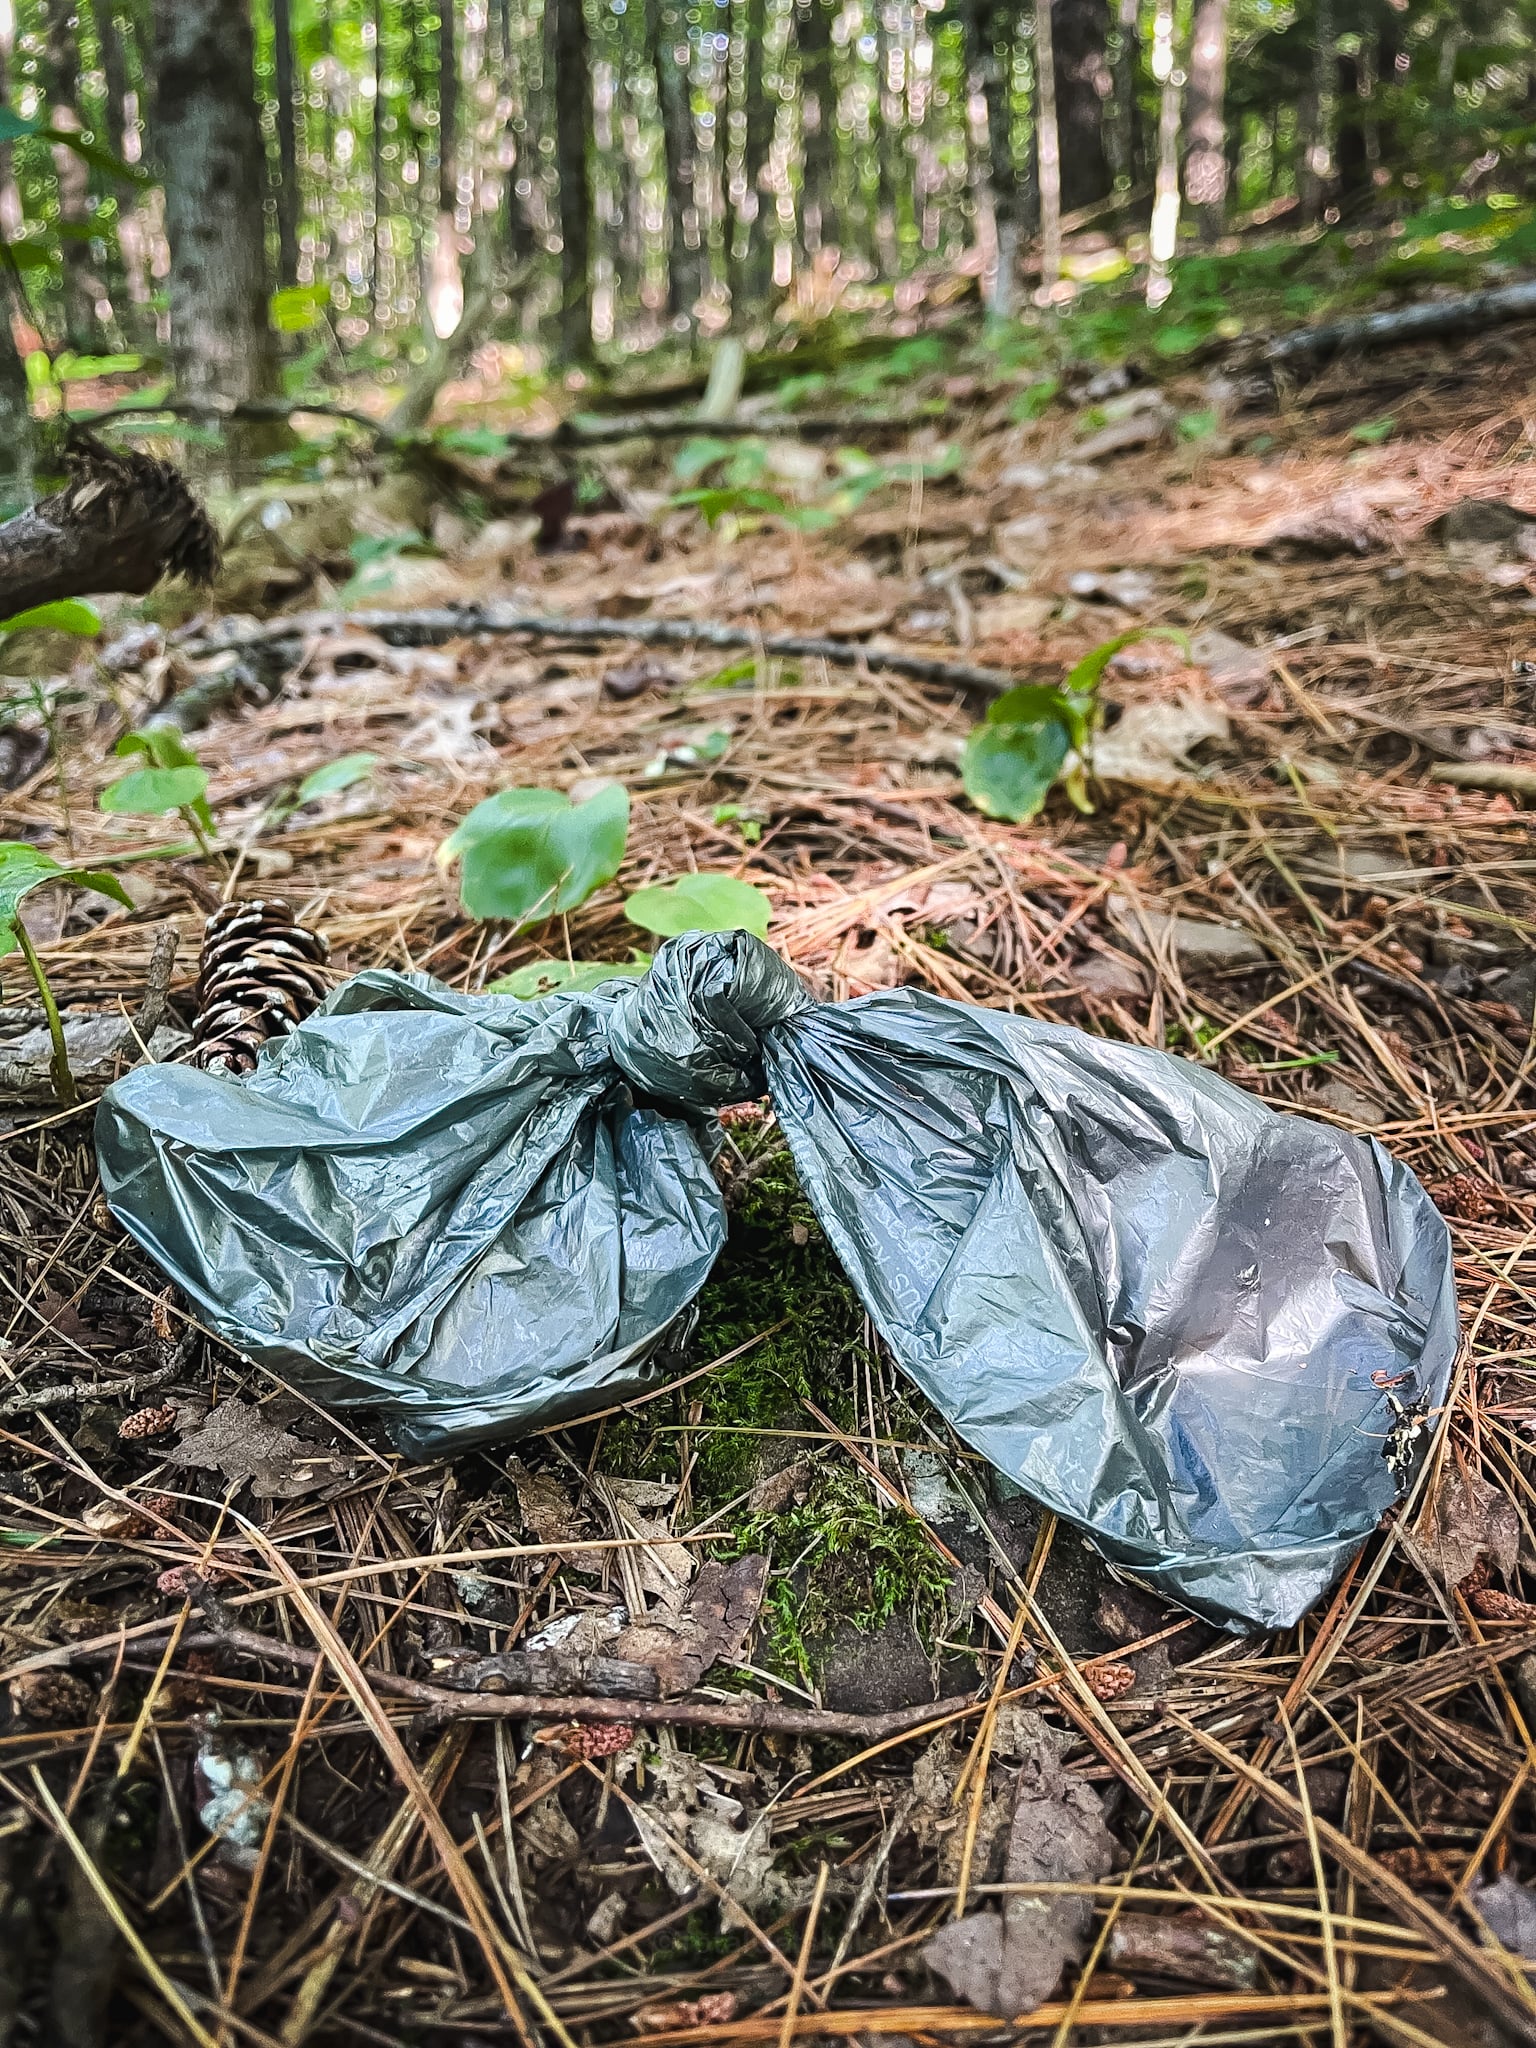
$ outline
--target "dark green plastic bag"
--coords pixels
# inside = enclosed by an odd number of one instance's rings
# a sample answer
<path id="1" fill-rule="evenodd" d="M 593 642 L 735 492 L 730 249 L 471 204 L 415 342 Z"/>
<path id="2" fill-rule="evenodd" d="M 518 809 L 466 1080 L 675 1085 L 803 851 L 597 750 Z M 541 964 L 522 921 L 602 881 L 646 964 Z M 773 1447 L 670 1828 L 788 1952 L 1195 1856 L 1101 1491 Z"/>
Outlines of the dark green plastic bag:
<path id="1" fill-rule="evenodd" d="M 1274 1110 L 1182 1059 L 906 989 L 821 1006 L 768 947 L 742 932 L 670 940 L 644 979 L 535 1002 L 459 995 L 425 978 L 370 971 L 349 982 L 242 1082 L 169 1065 L 137 1068 L 104 1097 L 96 1126 L 103 1185 L 117 1216 L 232 1343 L 333 1403 L 381 1409 L 402 1449 L 423 1457 L 576 1416 L 629 1396 L 662 1376 L 726 1232 L 711 1166 L 715 1109 L 768 1092 L 821 1225 L 896 1358 L 962 1437 L 1036 1498 L 1088 1532 L 1108 1557 L 1187 1605 L 1227 1622 L 1289 1626 L 1323 1593 L 1399 1492 L 1401 1419 L 1443 1398 L 1458 1339 L 1447 1231 L 1416 1179 L 1374 1143 Z"/>

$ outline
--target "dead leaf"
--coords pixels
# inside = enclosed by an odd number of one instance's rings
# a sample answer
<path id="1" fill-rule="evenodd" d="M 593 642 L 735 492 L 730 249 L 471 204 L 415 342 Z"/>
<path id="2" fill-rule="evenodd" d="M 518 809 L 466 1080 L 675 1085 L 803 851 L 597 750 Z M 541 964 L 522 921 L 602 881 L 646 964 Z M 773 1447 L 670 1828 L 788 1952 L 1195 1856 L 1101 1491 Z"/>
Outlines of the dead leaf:
<path id="1" fill-rule="evenodd" d="M 746 1505 L 752 1515 L 779 1514 L 792 1502 L 803 1500 L 808 1492 L 812 1474 L 810 1460 L 798 1459 L 761 1479 L 753 1487 Z"/>
<path id="2" fill-rule="evenodd" d="M 697 1560 L 689 1547 L 673 1540 L 666 1522 L 647 1515 L 643 1510 L 668 1507 L 677 1495 L 677 1486 L 668 1482 L 634 1480 L 597 1475 L 595 1489 L 608 1501 L 616 1536 L 641 1539 L 641 1546 L 632 1552 L 640 1587 L 645 1596 L 673 1609 L 680 1606 Z"/>
<path id="3" fill-rule="evenodd" d="M 683 1607 L 674 1614 L 664 1611 L 623 1631 L 615 1646 L 618 1656 L 653 1669 L 663 1698 L 692 1690 L 716 1661 L 732 1661 L 741 1654 L 757 1617 L 766 1583 L 769 1560 L 761 1555 L 741 1558 L 726 1565 L 711 1561 L 702 1567 Z"/>
<path id="4" fill-rule="evenodd" d="M 579 1539 L 587 1529 L 586 1519 L 559 1482 L 547 1474 L 531 1472 L 517 1457 L 508 1459 L 506 1470 L 513 1486 L 523 1527 L 541 1544 L 554 1545 Z"/>
<path id="5" fill-rule="evenodd" d="M 249 1483 L 256 1496 L 268 1499 L 293 1499 L 352 1476 L 356 1462 L 335 1452 L 304 1442 L 264 1419 L 258 1409 L 235 1398 L 218 1403 L 201 1426 L 164 1455 L 169 1464 L 217 1470 L 233 1485 Z"/>
<path id="6" fill-rule="evenodd" d="M 1032 2011 L 1052 1995 L 1067 1965 L 1082 1959 L 1094 1917 L 1092 1897 L 1054 1895 L 1009 1897 L 1001 1915 L 986 1910 L 947 1925 L 923 1947 L 923 1958 L 964 2000 L 983 2011 L 1015 2017 Z M 1019 1709 L 1003 1732 L 1009 1751 L 1021 1757 L 1004 1860 L 1004 1879 L 1010 1883 L 1100 1881 L 1113 1867 L 1114 1847 L 1098 1796 L 1086 1782 L 1062 1767 L 1055 1735 L 1038 1714 Z"/>
<path id="7" fill-rule="evenodd" d="M 1188 777 L 1188 755 L 1203 741 L 1228 739 L 1231 727 L 1225 711 L 1217 704 L 1190 695 L 1130 705 L 1113 728 L 1099 736 L 1092 749 L 1092 770 L 1099 779 L 1162 788 L 1173 787 Z"/>
<path id="8" fill-rule="evenodd" d="M 1507 1579 L 1518 1558 L 1521 1531 L 1518 1512 L 1511 1500 L 1473 1468 L 1448 1470 L 1420 1522 L 1418 1533 L 1428 1564 L 1448 1591 L 1462 1584 L 1485 1556 Z"/>

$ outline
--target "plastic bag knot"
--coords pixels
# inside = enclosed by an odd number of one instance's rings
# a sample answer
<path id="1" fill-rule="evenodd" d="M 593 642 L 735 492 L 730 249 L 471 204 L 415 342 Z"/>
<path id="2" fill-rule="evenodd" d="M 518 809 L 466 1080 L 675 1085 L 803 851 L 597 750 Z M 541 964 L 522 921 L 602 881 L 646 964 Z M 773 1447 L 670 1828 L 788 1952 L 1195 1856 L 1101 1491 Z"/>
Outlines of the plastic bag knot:
<path id="1" fill-rule="evenodd" d="M 715 1108 L 758 1097 L 767 1090 L 760 1049 L 763 1035 L 815 1006 L 814 999 L 791 968 L 765 944 L 746 932 L 684 934 L 664 944 L 648 974 L 617 997 L 608 1030 L 611 1055 L 630 1082 L 646 1096 L 695 1108 Z"/>

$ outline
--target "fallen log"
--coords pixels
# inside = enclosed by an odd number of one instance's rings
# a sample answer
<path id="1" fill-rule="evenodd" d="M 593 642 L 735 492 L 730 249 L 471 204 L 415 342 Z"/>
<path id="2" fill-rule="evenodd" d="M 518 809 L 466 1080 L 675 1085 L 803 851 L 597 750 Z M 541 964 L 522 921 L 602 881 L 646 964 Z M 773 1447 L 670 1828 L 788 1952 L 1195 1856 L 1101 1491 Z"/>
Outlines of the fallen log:
<path id="1" fill-rule="evenodd" d="M 1258 359 L 1273 368 L 1320 361 L 1351 351 L 1389 347 L 1408 342 L 1482 331 L 1492 325 L 1536 317 L 1536 279 L 1306 328 L 1269 340 Z"/>
<path id="2" fill-rule="evenodd" d="M 69 476 L 66 486 L 0 526 L 0 620 L 50 601 L 102 592 L 145 595 L 166 575 L 181 574 L 198 583 L 211 582 L 220 558 L 217 537 L 209 519 L 177 468 L 136 451 L 116 451 L 77 431 L 64 453 Z"/>
<path id="3" fill-rule="evenodd" d="M 296 650 L 311 640 L 344 630 L 368 631 L 393 646 L 418 647 L 479 635 L 678 646 L 701 646 L 724 651 L 761 651 L 767 655 L 825 661 L 835 666 L 869 668 L 927 683 L 995 695 L 1012 688 L 1018 679 L 1010 672 L 941 660 L 854 640 L 791 634 L 762 635 L 751 629 L 706 621 L 569 618 L 521 612 L 514 606 L 490 602 L 393 611 L 313 612 L 279 617 L 259 625 L 232 622 L 183 644 L 180 651 L 193 660 L 236 651 L 245 654 L 290 643 Z"/>

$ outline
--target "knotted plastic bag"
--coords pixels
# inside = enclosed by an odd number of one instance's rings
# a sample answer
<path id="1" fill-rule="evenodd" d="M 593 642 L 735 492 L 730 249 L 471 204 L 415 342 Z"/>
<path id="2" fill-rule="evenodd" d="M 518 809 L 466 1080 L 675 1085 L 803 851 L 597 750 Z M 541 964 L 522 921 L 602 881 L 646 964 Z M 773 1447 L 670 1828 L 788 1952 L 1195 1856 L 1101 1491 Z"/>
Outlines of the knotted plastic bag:
<path id="1" fill-rule="evenodd" d="M 165 1064 L 139 1067 L 107 1092 L 96 1125 L 103 1185 L 114 1212 L 231 1343 L 333 1403 L 381 1409 L 402 1449 L 422 1457 L 578 1416 L 631 1396 L 663 1375 L 726 1232 L 711 1164 L 717 1108 L 769 1092 L 804 1188 L 837 1255 L 898 1362 L 965 1440 L 1037 1500 L 1089 1533 L 1106 1556 L 1188 1606 L 1229 1623 L 1289 1626 L 1325 1591 L 1398 1493 L 1407 1416 L 1442 1399 L 1458 1342 L 1448 1233 L 1416 1179 L 1377 1144 L 1272 1109 L 1186 1060 L 904 988 L 822 1006 L 766 945 L 738 932 L 671 940 L 643 980 L 535 1002 L 458 994 L 422 976 L 359 974 L 241 1081 Z"/>

